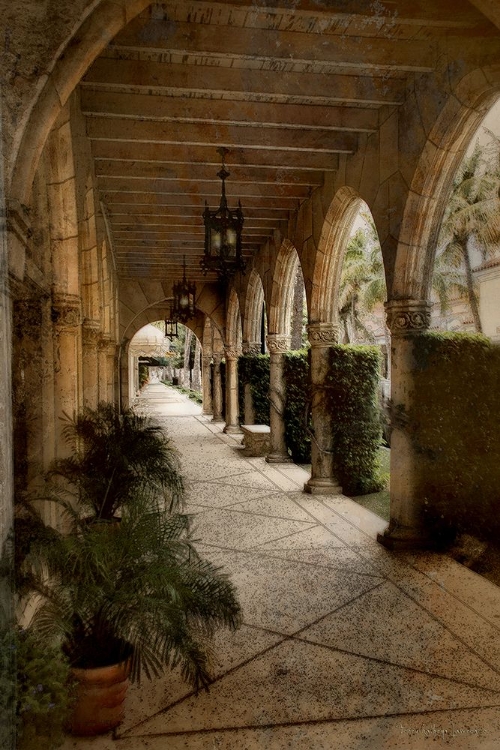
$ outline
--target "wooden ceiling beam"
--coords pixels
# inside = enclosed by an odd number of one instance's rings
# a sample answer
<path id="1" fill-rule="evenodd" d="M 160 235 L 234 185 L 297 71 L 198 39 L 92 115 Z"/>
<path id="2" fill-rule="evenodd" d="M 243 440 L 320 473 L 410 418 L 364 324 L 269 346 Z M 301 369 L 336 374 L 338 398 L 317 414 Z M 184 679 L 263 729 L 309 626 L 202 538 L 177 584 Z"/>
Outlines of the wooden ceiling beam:
<path id="1" fill-rule="evenodd" d="M 287 127 L 373 133 L 378 129 L 378 110 L 371 108 L 328 106 L 281 104 L 258 102 L 211 100 L 209 107 L 204 99 L 189 99 L 174 97 L 150 96 L 125 92 L 106 92 L 84 88 L 81 93 L 81 102 L 82 112 L 87 115 L 110 115 L 136 119 L 147 119 L 180 122 L 195 122 L 200 121 L 215 124 L 252 124 L 256 122 L 267 127 Z"/>
<path id="2" fill-rule="evenodd" d="M 316 33 L 299 33 L 277 29 L 259 29 L 258 41 L 253 28 L 222 27 L 218 24 L 176 23 L 168 26 L 164 34 L 151 37 L 144 28 L 142 34 L 135 28 L 127 28 L 114 39 L 110 46 L 118 52 L 132 50 L 174 54 L 183 56 L 194 55 L 203 57 L 228 58 L 242 62 L 271 62 L 276 73 L 282 65 L 286 71 L 296 64 L 320 64 L 332 66 L 352 67 L 356 70 L 385 71 L 396 70 L 414 72 L 429 72 L 433 70 L 437 56 L 436 46 L 428 41 L 385 39 L 322 34 L 320 44 Z"/>
<path id="3" fill-rule="evenodd" d="M 195 145 L 187 146 L 183 144 L 156 144 L 126 141 L 119 142 L 107 141 L 93 141 L 92 150 L 95 160 L 97 173 L 106 176 L 146 177 L 183 179 L 179 176 L 191 174 L 198 181 L 203 180 L 218 181 L 217 174 L 221 166 L 220 157 L 214 146 L 206 147 Z M 288 152 L 284 162 L 282 152 L 264 148 L 246 150 L 239 148 L 230 148 L 227 160 L 227 167 L 231 173 L 231 180 L 234 174 L 251 174 L 251 182 L 259 181 L 259 174 L 266 180 L 266 169 L 271 176 L 279 172 L 285 180 L 287 173 L 314 170 L 321 172 L 337 171 L 340 157 L 334 153 Z M 322 180 L 321 174 L 317 179 Z"/>
<path id="4" fill-rule="evenodd" d="M 404 101 L 406 84 L 404 80 L 392 79 L 383 76 L 297 73 L 288 73 L 284 76 L 268 70 L 252 69 L 241 70 L 223 67 L 173 64 L 132 60 L 120 60 L 98 57 L 82 81 L 82 86 L 114 86 L 117 91 L 132 88 L 136 90 L 155 90 L 178 95 L 200 94 L 212 99 L 222 98 L 250 100 L 253 95 L 261 99 L 293 103 L 308 102 L 315 104 L 323 101 L 332 104 L 336 102 L 380 105 L 387 104 L 399 105 Z"/>
<path id="5" fill-rule="evenodd" d="M 93 117 L 87 119 L 87 134 L 90 140 L 120 141 L 188 145 L 204 145 L 215 149 L 221 145 L 231 148 L 260 149 L 264 148 L 268 150 L 334 153 L 354 153 L 357 147 L 357 135 L 343 132 L 333 131 L 286 129 L 268 129 L 261 127 L 189 123 L 181 124 L 132 120 L 117 118 Z"/>

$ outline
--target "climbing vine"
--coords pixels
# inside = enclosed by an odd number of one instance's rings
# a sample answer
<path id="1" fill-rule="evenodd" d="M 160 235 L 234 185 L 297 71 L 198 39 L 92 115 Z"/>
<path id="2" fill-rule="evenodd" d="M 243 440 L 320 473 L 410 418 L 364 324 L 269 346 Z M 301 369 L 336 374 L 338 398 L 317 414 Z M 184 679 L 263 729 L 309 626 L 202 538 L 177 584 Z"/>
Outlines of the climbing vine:
<path id="1" fill-rule="evenodd" d="M 417 366 L 412 406 L 408 412 L 405 427 L 419 456 L 419 471 L 417 491 L 424 502 L 425 520 L 435 535 L 453 536 L 456 531 L 468 531 L 485 537 L 498 535 L 500 528 L 498 509 L 500 481 L 500 440 L 498 432 L 498 415 L 500 411 L 500 349 L 479 334 L 428 332 L 416 337 L 414 344 L 414 355 Z"/>
<path id="2" fill-rule="evenodd" d="M 289 351 L 284 355 L 283 366 L 283 373 L 285 389 L 285 405 L 284 409 L 285 429 L 285 438 L 287 447 L 295 463 L 309 463 L 311 459 L 311 442 L 309 433 L 310 425 L 310 403 L 309 365 L 307 349 L 295 351 Z"/>
<path id="3" fill-rule="evenodd" d="M 374 346 L 336 345 L 329 349 L 330 362 L 325 387 L 325 403 L 332 416 L 332 449 L 335 473 L 346 495 L 360 495 L 380 490 L 383 484 L 379 472 L 377 454 L 381 439 L 381 426 L 377 393 L 381 367 L 380 350 Z"/>
<path id="4" fill-rule="evenodd" d="M 269 403 L 270 359 L 268 354 L 261 354 L 257 355 L 249 354 L 245 354 L 238 357 L 239 406 L 240 420 L 243 421 L 244 415 L 244 396 L 246 383 L 250 386 L 255 416 L 255 424 L 269 424 Z"/>

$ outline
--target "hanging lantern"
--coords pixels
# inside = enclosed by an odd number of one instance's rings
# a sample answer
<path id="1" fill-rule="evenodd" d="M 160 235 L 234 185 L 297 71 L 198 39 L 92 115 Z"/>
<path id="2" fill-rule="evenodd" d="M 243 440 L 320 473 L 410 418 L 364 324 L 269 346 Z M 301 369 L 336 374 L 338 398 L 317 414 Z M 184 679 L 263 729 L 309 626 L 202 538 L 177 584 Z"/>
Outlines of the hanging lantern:
<path id="1" fill-rule="evenodd" d="M 174 338 L 178 338 L 178 325 L 177 320 L 174 320 L 172 314 L 172 310 L 170 318 L 165 320 L 165 337 L 170 339 L 171 343 Z"/>
<path id="2" fill-rule="evenodd" d="M 220 278 L 224 280 L 238 270 L 244 273 L 246 265 L 241 254 L 241 236 L 244 219 L 240 202 L 238 202 L 238 208 L 234 211 L 228 208 L 225 190 L 225 179 L 231 175 L 226 169 L 224 161 L 229 149 L 221 148 L 217 150 L 222 158 L 222 166 L 217 176 L 222 180 L 221 198 L 219 208 L 211 212 L 206 201 L 204 215 L 205 234 L 204 257 L 200 264 L 205 275 L 210 270 L 215 270 Z"/>
<path id="3" fill-rule="evenodd" d="M 173 304 L 171 312 L 171 317 L 173 321 L 178 322 L 185 323 L 194 316 L 195 306 L 196 283 L 187 281 L 186 276 L 186 263 L 184 255 L 183 264 L 183 280 L 173 283 Z"/>

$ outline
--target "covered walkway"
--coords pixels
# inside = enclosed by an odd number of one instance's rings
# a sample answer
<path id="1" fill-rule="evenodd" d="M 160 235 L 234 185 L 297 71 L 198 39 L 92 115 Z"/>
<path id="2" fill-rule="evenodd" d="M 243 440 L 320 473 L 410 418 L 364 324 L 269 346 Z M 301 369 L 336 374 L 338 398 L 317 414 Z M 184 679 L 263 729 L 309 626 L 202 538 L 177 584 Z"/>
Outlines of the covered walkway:
<path id="1" fill-rule="evenodd" d="M 140 408 L 158 417 L 178 447 L 188 485 L 188 511 L 196 514 L 195 535 L 201 553 L 224 567 L 238 587 L 245 623 L 236 634 L 223 633 L 216 643 L 215 680 L 209 692 L 195 696 L 174 672 L 129 691 L 125 721 L 115 742 L 110 736 L 91 739 L 68 738 L 64 747 L 125 750 L 231 749 L 362 749 L 443 747 L 492 749 L 500 747 L 500 589 L 450 559 L 434 554 L 392 554 L 374 540 L 386 523 L 348 498 L 303 495 L 304 470 L 292 464 L 268 465 L 264 459 L 242 457 L 239 435 L 227 435 L 179 391 L 156 384 L 146 387 L 139 401 Z"/>

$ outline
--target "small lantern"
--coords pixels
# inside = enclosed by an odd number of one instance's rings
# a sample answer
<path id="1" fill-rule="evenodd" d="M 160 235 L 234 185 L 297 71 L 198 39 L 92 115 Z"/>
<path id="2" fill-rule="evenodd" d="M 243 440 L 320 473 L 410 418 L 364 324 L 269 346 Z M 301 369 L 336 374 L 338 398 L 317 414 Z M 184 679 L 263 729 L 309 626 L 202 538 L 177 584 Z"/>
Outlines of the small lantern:
<path id="1" fill-rule="evenodd" d="M 178 338 L 178 325 L 177 320 L 171 319 L 165 319 L 165 337 L 170 339 L 171 343 L 174 338 Z M 172 319 L 172 314 L 171 317 Z"/>
<path id="2" fill-rule="evenodd" d="M 186 280 L 186 262 L 184 255 L 183 264 L 183 280 L 173 283 L 173 304 L 171 312 L 171 317 L 173 321 L 178 322 L 185 323 L 194 316 L 195 306 L 196 284 Z"/>
<path id="3" fill-rule="evenodd" d="M 222 158 L 222 166 L 217 176 L 222 180 L 222 188 L 219 208 L 211 212 L 206 201 L 204 215 L 205 234 L 204 257 L 201 262 L 202 269 L 205 275 L 209 270 L 215 270 L 220 278 L 225 280 L 233 273 L 238 270 L 244 273 L 246 265 L 241 254 L 241 236 L 244 219 L 240 201 L 235 212 L 228 208 L 225 190 L 225 179 L 231 175 L 225 168 L 224 159 L 229 150 L 221 147 L 218 151 Z"/>

